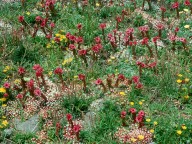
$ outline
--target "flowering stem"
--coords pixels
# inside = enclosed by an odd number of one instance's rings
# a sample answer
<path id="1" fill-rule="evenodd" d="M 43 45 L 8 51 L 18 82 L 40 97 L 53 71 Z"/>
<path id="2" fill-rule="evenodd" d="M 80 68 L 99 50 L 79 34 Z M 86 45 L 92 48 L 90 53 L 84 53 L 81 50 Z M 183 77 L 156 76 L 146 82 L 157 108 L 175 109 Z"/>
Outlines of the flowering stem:
<path id="1" fill-rule="evenodd" d="M 48 102 L 47 98 L 42 92 L 41 95 L 42 99 L 43 98 L 45 102 Z"/>
<path id="2" fill-rule="evenodd" d="M 87 80 L 83 79 L 83 89 L 85 93 L 86 91 L 86 81 Z"/>
<path id="3" fill-rule="evenodd" d="M 158 35 L 160 39 L 162 35 L 162 30 L 160 29 L 159 28 Z"/>
<path id="4" fill-rule="evenodd" d="M 114 87 L 118 87 L 119 85 L 119 79 L 117 79 L 115 84 Z"/>
<path id="5" fill-rule="evenodd" d="M 142 9 L 143 10 L 144 10 L 145 0 L 143 0 Z"/>
<path id="6" fill-rule="evenodd" d="M 149 6 L 149 10 L 152 10 L 151 0 L 147 0 Z"/>
<path id="7" fill-rule="evenodd" d="M 125 119 L 126 118 L 122 118 L 122 126 L 126 127 L 124 126 L 126 126 Z"/>
<path id="8" fill-rule="evenodd" d="M 104 28 L 103 30 L 102 28 L 102 32 L 104 43 L 106 43 L 105 36 Z"/>
<path id="9" fill-rule="evenodd" d="M 103 91 L 106 92 L 107 91 L 106 87 L 103 83 L 102 81 L 101 86 L 103 87 Z"/>
<path id="10" fill-rule="evenodd" d="M 62 74 L 59 74 L 59 77 L 61 81 L 62 85 L 62 86 L 63 91 L 66 87 L 66 85 L 63 79 Z"/>
<path id="11" fill-rule="evenodd" d="M 143 67 L 139 66 L 139 77 L 141 77 L 142 73 L 142 68 Z"/>
<path id="12" fill-rule="evenodd" d="M 164 21 L 164 11 L 162 11 L 162 21 Z"/>
<path id="13" fill-rule="evenodd" d="M 177 19 L 179 19 L 179 8 L 176 8 L 177 15 Z"/>
<path id="14" fill-rule="evenodd" d="M 157 42 L 155 42 L 155 50 L 157 58 L 160 57 L 158 55 Z"/>
<path id="15" fill-rule="evenodd" d="M 135 46 L 130 47 L 132 48 L 132 51 L 133 59 L 136 59 L 136 55 Z"/>
<path id="16" fill-rule="evenodd" d="M 107 84 L 109 88 L 113 88 L 112 83 L 111 77 L 110 79 L 108 76 L 107 80 Z"/>

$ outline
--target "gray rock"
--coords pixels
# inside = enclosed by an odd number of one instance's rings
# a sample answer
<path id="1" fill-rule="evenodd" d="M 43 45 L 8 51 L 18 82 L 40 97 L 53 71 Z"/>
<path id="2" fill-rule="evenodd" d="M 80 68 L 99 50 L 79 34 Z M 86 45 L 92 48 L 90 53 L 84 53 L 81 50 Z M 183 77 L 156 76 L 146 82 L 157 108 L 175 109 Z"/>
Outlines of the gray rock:
<path id="1" fill-rule="evenodd" d="M 10 129 L 5 129 L 4 132 L 4 136 L 6 137 L 10 137 L 11 136 L 13 132 L 13 128 L 8 128 Z"/>
<path id="2" fill-rule="evenodd" d="M 94 127 L 95 127 L 95 125 L 96 119 L 99 117 L 97 117 L 95 112 L 87 112 L 84 117 L 84 120 L 83 125 L 85 129 L 90 129 Z"/>
<path id="3" fill-rule="evenodd" d="M 37 132 L 39 130 L 38 125 L 39 121 L 38 123 L 39 116 L 37 115 L 35 115 L 28 120 L 24 122 L 20 122 L 22 121 L 18 119 L 15 119 L 13 123 L 14 123 L 15 127 L 15 129 L 20 131 L 30 133 Z"/>

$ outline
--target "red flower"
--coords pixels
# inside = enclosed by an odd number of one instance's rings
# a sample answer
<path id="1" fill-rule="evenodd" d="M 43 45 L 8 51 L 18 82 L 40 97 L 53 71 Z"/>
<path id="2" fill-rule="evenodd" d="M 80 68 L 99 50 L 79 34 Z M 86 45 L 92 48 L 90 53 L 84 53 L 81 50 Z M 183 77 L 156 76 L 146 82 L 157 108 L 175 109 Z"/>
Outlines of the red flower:
<path id="1" fill-rule="evenodd" d="M 135 88 L 139 89 L 143 88 L 143 84 L 139 82 L 138 82 L 135 87 Z"/>
<path id="2" fill-rule="evenodd" d="M 27 88 L 29 89 L 33 89 L 34 87 L 34 80 L 32 78 L 31 80 L 27 82 Z"/>
<path id="3" fill-rule="evenodd" d="M 39 89 L 35 89 L 34 92 L 35 95 L 37 96 L 41 96 L 41 90 Z"/>
<path id="4" fill-rule="evenodd" d="M 70 50 L 74 50 L 76 48 L 74 44 L 70 44 L 69 47 Z"/>
<path id="5" fill-rule="evenodd" d="M 72 115 L 68 113 L 67 115 L 66 113 L 66 117 L 67 121 L 71 121 L 72 119 Z"/>
<path id="6" fill-rule="evenodd" d="M 33 67 L 33 71 L 34 69 L 35 71 L 39 69 L 43 69 L 42 68 L 39 64 L 35 64 Z"/>
<path id="7" fill-rule="evenodd" d="M 126 111 L 122 111 L 121 114 L 121 118 L 125 118 L 126 116 Z"/>
<path id="8" fill-rule="evenodd" d="M 63 72 L 62 68 L 58 67 L 54 70 L 54 74 L 60 75 L 64 73 Z"/>
<path id="9" fill-rule="evenodd" d="M 148 43 L 149 39 L 146 37 L 142 39 L 141 44 L 144 45 L 148 45 Z"/>
<path id="10" fill-rule="evenodd" d="M 50 27 L 53 28 L 55 27 L 55 23 L 51 22 Z"/>
<path id="11" fill-rule="evenodd" d="M 132 80 L 135 84 L 139 82 L 140 78 L 139 76 L 134 76 L 133 75 Z"/>
<path id="12" fill-rule="evenodd" d="M 55 36 L 54 40 L 56 43 L 60 43 L 60 38 L 56 37 Z"/>
<path id="13" fill-rule="evenodd" d="M 6 98 L 9 96 L 8 93 L 4 93 L 3 97 Z"/>
<path id="14" fill-rule="evenodd" d="M 175 32 L 178 32 L 179 30 L 179 28 L 177 26 L 175 29 Z"/>
<path id="15" fill-rule="evenodd" d="M 77 29 L 80 29 L 78 30 L 82 29 L 82 24 L 78 23 L 80 24 L 77 24 Z"/>
<path id="16" fill-rule="evenodd" d="M 136 118 L 136 122 L 140 123 L 141 122 L 143 121 L 143 116 L 138 115 Z"/>
<path id="17" fill-rule="evenodd" d="M 162 12 L 166 12 L 166 8 L 163 6 L 161 6 L 160 9 Z"/>
<path id="18" fill-rule="evenodd" d="M 10 88 L 10 83 L 6 82 L 5 82 L 3 86 L 3 87 L 7 89 Z"/>
<path id="19" fill-rule="evenodd" d="M 51 34 L 47 34 L 46 37 L 47 39 L 51 39 L 52 37 L 52 35 Z"/>
<path id="20" fill-rule="evenodd" d="M 136 109 L 135 108 L 131 108 L 130 107 L 129 112 L 133 114 L 136 113 Z"/>
<path id="21" fill-rule="evenodd" d="M 82 37 L 76 37 L 75 42 L 78 43 L 83 43 L 83 41 L 84 41 Z"/>
<path id="22" fill-rule="evenodd" d="M 23 98 L 23 95 L 22 94 L 18 94 L 16 97 L 16 98 L 21 99 Z"/>
<path id="23" fill-rule="evenodd" d="M 141 109 L 138 113 L 138 115 L 144 117 L 145 116 L 145 112 L 142 110 Z"/>
<path id="24" fill-rule="evenodd" d="M 97 44 L 93 46 L 92 49 L 93 52 L 97 53 L 102 49 L 102 45 L 101 44 Z"/>
<path id="25" fill-rule="evenodd" d="M 18 19 L 18 20 L 21 24 L 24 20 L 24 16 L 19 16 Z"/>
<path id="26" fill-rule="evenodd" d="M 164 25 L 161 23 L 159 23 L 156 25 L 158 30 L 160 30 L 164 29 Z"/>
<path id="27" fill-rule="evenodd" d="M 128 34 L 128 35 L 134 32 L 134 29 L 133 28 L 129 28 L 126 30 L 126 34 Z"/>
<path id="28" fill-rule="evenodd" d="M 189 6 L 191 5 L 190 0 L 185 0 L 184 3 L 184 5 Z"/>
<path id="29" fill-rule="evenodd" d="M 123 74 L 119 74 L 118 77 L 118 79 L 124 81 L 125 80 L 125 76 Z"/>
<path id="30" fill-rule="evenodd" d="M 155 43 L 157 43 L 157 41 L 161 38 L 157 36 L 155 37 L 151 40 Z"/>
<path id="31" fill-rule="evenodd" d="M 76 133 L 79 133 L 80 129 L 81 131 L 81 126 L 79 124 L 75 124 L 73 127 L 73 131 Z"/>
<path id="32" fill-rule="evenodd" d="M 57 128 L 61 128 L 61 124 L 58 122 L 57 121 L 56 126 Z"/>
<path id="33" fill-rule="evenodd" d="M 105 29 L 106 27 L 106 23 L 101 23 L 99 26 L 100 29 Z"/>
<path id="34" fill-rule="evenodd" d="M 157 63 L 155 62 L 153 62 L 147 65 L 151 68 L 152 68 L 156 67 Z"/>
<path id="35" fill-rule="evenodd" d="M 122 20 L 120 16 L 117 16 L 116 19 L 116 20 L 119 24 Z"/>
<path id="36" fill-rule="evenodd" d="M 19 67 L 18 70 L 19 75 L 22 75 L 26 72 L 24 68 L 23 67 Z"/>
<path id="37" fill-rule="evenodd" d="M 142 26 L 138 28 L 140 32 L 145 32 L 149 30 L 149 29 L 148 25 L 144 25 L 146 26 Z"/>
<path id="38" fill-rule="evenodd" d="M 99 37 L 97 37 L 94 39 L 96 43 L 101 43 L 101 38 Z"/>
<path id="39" fill-rule="evenodd" d="M 179 7 L 179 2 L 175 2 L 172 4 L 172 8 L 175 9 Z"/>
<path id="40" fill-rule="evenodd" d="M 186 43 L 187 42 L 185 38 L 181 37 L 183 38 L 179 38 L 179 41 L 183 42 L 181 43 Z"/>
<path id="41" fill-rule="evenodd" d="M 79 74 L 78 76 L 79 80 L 85 80 L 85 75 L 83 74 Z"/>
<path id="42" fill-rule="evenodd" d="M 36 77 L 38 77 L 42 76 L 43 70 L 44 69 L 39 69 L 37 70 L 36 71 Z"/>
<path id="43" fill-rule="evenodd" d="M 40 22 L 42 20 L 41 16 L 36 16 L 35 20 L 37 21 L 35 22 Z"/>
<path id="44" fill-rule="evenodd" d="M 87 54 L 87 50 L 79 50 L 78 53 L 80 56 L 86 55 Z"/>
<path id="45" fill-rule="evenodd" d="M 101 85 L 102 84 L 102 80 L 101 79 L 97 79 L 95 82 L 96 85 Z"/>

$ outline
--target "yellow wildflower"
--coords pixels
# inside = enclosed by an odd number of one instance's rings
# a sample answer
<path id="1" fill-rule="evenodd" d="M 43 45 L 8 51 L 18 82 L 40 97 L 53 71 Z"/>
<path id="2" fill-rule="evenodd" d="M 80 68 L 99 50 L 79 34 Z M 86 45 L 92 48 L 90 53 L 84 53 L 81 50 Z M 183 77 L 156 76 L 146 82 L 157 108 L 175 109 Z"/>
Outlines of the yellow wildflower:
<path id="1" fill-rule="evenodd" d="M 188 12 L 190 10 L 186 9 L 182 9 L 186 12 Z"/>
<path id="2" fill-rule="evenodd" d="M 190 25 L 185 25 L 184 28 L 188 29 L 189 27 L 190 29 Z"/>
<path id="3" fill-rule="evenodd" d="M 58 33 L 55 34 L 56 37 L 60 37 L 62 35 Z"/>
<path id="4" fill-rule="evenodd" d="M 7 118 L 5 117 L 7 116 L 2 116 L 3 119 Z"/>
<path id="5" fill-rule="evenodd" d="M 11 67 L 10 66 L 6 66 L 3 71 L 5 73 L 11 69 Z"/>
<path id="6" fill-rule="evenodd" d="M 6 104 L 2 104 L 2 107 L 6 107 L 7 105 Z"/>
<path id="7" fill-rule="evenodd" d="M 144 136 L 142 135 L 138 135 L 138 139 L 141 140 L 145 139 L 144 138 Z"/>
<path id="8" fill-rule="evenodd" d="M 150 129 L 150 132 L 153 133 L 154 133 L 154 129 Z"/>
<path id="9" fill-rule="evenodd" d="M 77 79 L 79 77 L 76 75 L 75 74 L 74 79 Z"/>
<path id="10" fill-rule="evenodd" d="M 182 131 L 181 130 L 177 130 L 177 134 L 180 135 L 182 134 Z"/>
<path id="11" fill-rule="evenodd" d="M 153 121 L 155 122 L 153 123 L 155 126 L 159 124 L 158 123 L 157 121 Z"/>
<path id="12" fill-rule="evenodd" d="M 8 121 L 7 120 L 3 120 L 2 123 L 5 127 L 6 126 L 8 125 Z"/>
<path id="13" fill-rule="evenodd" d="M 129 139 L 132 141 L 130 142 L 136 142 L 138 140 L 134 138 Z"/>
<path id="14" fill-rule="evenodd" d="M 134 105 L 134 102 L 132 102 L 128 103 L 132 106 Z"/>
<path id="15" fill-rule="evenodd" d="M 185 82 L 189 82 L 189 78 L 185 78 Z"/>
<path id="16" fill-rule="evenodd" d="M 73 58 L 69 58 L 69 59 L 64 60 L 62 64 L 63 65 L 67 64 L 68 63 L 72 62 Z"/>
<path id="17" fill-rule="evenodd" d="M 0 89 L 0 93 L 6 93 L 6 89 L 2 87 Z"/>
<path id="18" fill-rule="evenodd" d="M 184 130 L 186 130 L 188 128 L 184 125 L 183 125 L 180 127 Z"/>
<path id="19" fill-rule="evenodd" d="M 189 96 L 187 95 L 183 97 L 187 100 L 189 99 Z"/>
<path id="20" fill-rule="evenodd" d="M 96 3 L 96 7 L 99 7 L 101 5 L 98 3 Z"/>
<path id="21" fill-rule="evenodd" d="M 0 124 L 0 129 L 3 128 L 2 124 L 1 126 Z"/>
<path id="22" fill-rule="evenodd" d="M 126 95 L 125 92 L 120 92 L 119 93 L 121 96 L 125 96 Z"/>
<path id="23" fill-rule="evenodd" d="M 150 119 L 146 119 L 146 122 L 150 122 L 152 120 Z"/>
<path id="24" fill-rule="evenodd" d="M 47 74 L 50 76 L 51 76 L 53 72 L 51 71 Z"/>
<path id="25" fill-rule="evenodd" d="M 56 42 L 53 40 L 50 42 L 53 44 Z"/>
<path id="26" fill-rule="evenodd" d="M 115 60 L 117 58 L 113 56 L 109 57 L 112 59 L 110 60 Z"/>
<path id="27" fill-rule="evenodd" d="M 46 46 L 46 48 L 51 48 L 51 44 L 49 42 Z"/>
<path id="28" fill-rule="evenodd" d="M 139 101 L 139 105 L 142 105 L 144 103 L 141 101 Z"/>
<path id="29" fill-rule="evenodd" d="M 181 74 L 176 75 L 179 77 L 180 77 L 184 76 Z"/>
<path id="30" fill-rule="evenodd" d="M 31 13 L 30 12 L 26 12 L 26 15 L 30 15 Z"/>
<path id="31" fill-rule="evenodd" d="M 180 84 L 182 81 L 181 79 L 178 79 L 177 82 L 178 83 Z"/>
<path id="32" fill-rule="evenodd" d="M 0 98 L 0 101 L 3 102 L 7 100 L 7 99 L 3 97 L 4 98 Z"/>
<path id="33" fill-rule="evenodd" d="M 183 12 L 184 11 L 180 11 L 179 14 L 182 14 Z"/>
<path id="34" fill-rule="evenodd" d="M 113 60 L 109 59 L 107 60 L 108 64 L 112 62 L 112 61 Z"/>
<path id="35" fill-rule="evenodd" d="M 21 80 L 20 82 L 20 79 L 15 79 L 14 82 L 14 84 L 20 84 Z"/>

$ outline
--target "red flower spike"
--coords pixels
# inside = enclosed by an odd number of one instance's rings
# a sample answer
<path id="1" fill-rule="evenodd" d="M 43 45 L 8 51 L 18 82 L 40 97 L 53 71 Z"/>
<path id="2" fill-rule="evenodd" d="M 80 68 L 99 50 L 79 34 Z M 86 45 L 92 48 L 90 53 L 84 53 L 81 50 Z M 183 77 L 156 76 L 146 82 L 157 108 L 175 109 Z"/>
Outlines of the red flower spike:
<path id="1" fill-rule="evenodd" d="M 39 89 L 35 89 L 34 92 L 35 95 L 37 96 L 41 96 L 41 90 Z"/>
<path id="2" fill-rule="evenodd" d="M 179 7 L 179 2 L 175 2 L 172 4 L 172 8 L 175 9 Z"/>
<path id="3" fill-rule="evenodd" d="M 21 24 L 24 20 L 24 16 L 19 16 L 18 19 L 18 20 Z"/>
<path id="4" fill-rule="evenodd" d="M 130 107 L 129 112 L 133 114 L 136 113 L 136 109 L 135 108 L 131 108 Z"/>
<path id="5" fill-rule="evenodd" d="M 79 80 L 83 80 L 81 81 L 85 80 L 85 75 L 83 74 L 79 74 L 78 76 Z"/>
<path id="6" fill-rule="evenodd" d="M 135 84 L 139 82 L 140 78 L 139 76 L 134 76 L 133 75 L 132 80 Z"/>
<path id="7" fill-rule="evenodd" d="M 22 94 L 18 94 L 16 97 L 16 98 L 21 99 L 23 99 L 23 95 Z"/>
<path id="8" fill-rule="evenodd" d="M 53 28 L 55 27 L 55 23 L 51 22 L 50 27 Z"/>
<path id="9" fill-rule="evenodd" d="M 78 24 L 77 25 L 77 29 L 81 30 L 82 28 L 82 24 L 80 23 Z"/>
<path id="10" fill-rule="evenodd" d="M 125 118 L 127 113 L 125 112 L 127 111 L 122 111 L 121 114 L 121 118 L 125 119 L 123 118 Z"/>
<path id="11" fill-rule="evenodd" d="M 73 126 L 73 130 L 75 133 L 79 133 L 81 129 L 81 126 L 78 124 L 77 124 Z"/>
<path id="12" fill-rule="evenodd" d="M 101 23 L 99 26 L 100 29 L 105 29 L 106 27 L 106 23 Z"/>
<path id="13" fill-rule="evenodd" d="M 144 88 L 143 87 L 143 84 L 139 82 L 139 83 L 136 84 L 135 88 L 140 89 Z"/>
<path id="14" fill-rule="evenodd" d="M 22 75 L 26 72 L 24 68 L 23 67 L 19 67 L 18 70 L 19 75 Z"/>
<path id="15" fill-rule="evenodd" d="M 69 47 L 70 50 L 74 50 L 76 48 L 74 44 L 70 44 Z"/>
<path id="16" fill-rule="evenodd" d="M 4 93 L 3 96 L 4 98 L 8 98 L 9 97 L 8 93 Z"/>
<path id="17" fill-rule="evenodd" d="M 124 81 L 125 80 L 125 76 L 123 74 L 119 74 L 118 77 L 119 80 Z"/>
<path id="18" fill-rule="evenodd" d="M 188 6 L 192 5 L 191 4 L 190 0 L 185 0 L 184 3 L 184 5 Z"/>
<path id="19" fill-rule="evenodd" d="M 162 12 L 166 12 L 166 8 L 163 6 L 161 6 L 160 9 Z"/>
<path id="20" fill-rule="evenodd" d="M 145 112 L 142 110 L 141 109 L 138 113 L 138 115 L 144 117 L 145 116 Z"/>
<path id="21" fill-rule="evenodd" d="M 79 50 L 78 53 L 80 56 L 83 56 L 87 54 L 87 50 Z"/>
<path id="22" fill-rule="evenodd" d="M 66 117 L 67 121 L 71 121 L 72 119 L 72 115 L 68 113 L 67 115 L 66 113 Z"/>
<path id="23" fill-rule="evenodd" d="M 62 68 L 58 67 L 54 70 L 54 74 L 61 75 L 63 74 L 63 72 Z"/>
<path id="24" fill-rule="evenodd" d="M 42 20 L 41 16 L 36 16 L 35 20 L 37 21 L 35 22 L 40 22 Z"/>

